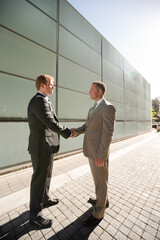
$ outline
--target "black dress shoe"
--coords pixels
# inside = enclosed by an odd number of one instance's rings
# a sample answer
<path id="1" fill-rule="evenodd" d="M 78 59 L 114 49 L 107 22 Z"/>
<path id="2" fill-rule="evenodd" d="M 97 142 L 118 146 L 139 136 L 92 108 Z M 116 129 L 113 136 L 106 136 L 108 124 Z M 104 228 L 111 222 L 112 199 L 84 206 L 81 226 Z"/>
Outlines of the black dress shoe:
<path id="1" fill-rule="evenodd" d="M 89 198 L 89 200 L 87 202 L 92 204 L 94 206 L 95 205 L 97 200 L 92 198 Z M 106 204 L 106 208 L 110 207 L 109 206 L 109 201 L 107 201 Z"/>
<path id="2" fill-rule="evenodd" d="M 34 218 L 32 217 L 31 216 L 29 222 L 30 224 L 42 229 L 43 228 L 47 228 L 51 227 L 52 223 L 52 220 L 44 217 L 45 216 L 38 216 Z"/>
<path id="3" fill-rule="evenodd" d="M 84 226 L 92 226 L 98 224 L 102 219 L 103 218 L 98 219 L 100 218 L 96 218 L 92 215 L 86 219 L 83 223 Z"/>
<path id="4" fill-rule="evenodd" d="M 43 208 L 49 207 L 55 205 L 59 203 L 59 200 L 57 199 L 50 199 L 52 198 L 49 199 L 45 202 L 43 204 Z"/>

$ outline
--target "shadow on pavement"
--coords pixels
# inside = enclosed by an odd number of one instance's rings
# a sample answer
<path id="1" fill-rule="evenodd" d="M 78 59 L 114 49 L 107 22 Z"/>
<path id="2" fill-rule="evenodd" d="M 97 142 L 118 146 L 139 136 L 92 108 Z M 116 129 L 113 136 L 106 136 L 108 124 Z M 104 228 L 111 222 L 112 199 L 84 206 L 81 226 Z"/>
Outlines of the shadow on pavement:
<path id="1" fill-rule="evenodd" d="M 48 239 L 49 240 L 58 240 L 56 239 L 63 240 L 70 240 L 68 239 L 77 240 L 75 239 L 79 240 L 84 239 L 82 240 L 87 240 L 92 232 L 97 226 L 99 223 L 98 224 L 91 227 L 87 227 L 83 226 L 83 222 L 87 217 L 91 215 L 92 211 L 93 208 L 91 206 L 91 208 L 79 217 L 73 222 L 58 232 L 53 236 Z"/>
<path id="2" fill-rule="evenodd" d="M 17 217 L 4 224 L 0 227 L 0 239 L 8 240 L 19 239 L 26 239 L 29 233 L 30 236 L 31 235 L 31 231 L 35 232 L 33 231 L 41 230 L 29 224 L 29 211 L 25 211 Z M 73 239 L 77 240 L 84 239 L 82 240 L 88 239 L 89 235 L 90 235 L 97 225 L 96 225 L 92 227 L 87 227 L 83 226 L 83 222 L 87 217 L 91 215 L 92 209 L 91 207 L 90 209 L 83 214 L 79 217 L 73 222 L 67 226 L 65 227 L 54 235 L 47 239 L 52 240 L 66 240 Z M 54 232 L 54 227 L 53 230 Z M 45 240 L 45 235 L 44 238 Z"/>
<path id="3" fill-rule="evenodd" d="M 4 240 L 14 239 L 18 239 L 26 234 L 32 230 L 36 230 L 36 228 L 32 227 L 29 223 L 29 211 L 25 211 L 17 217 L 4 224 L 1 226 L 0 227 L 0 232 L 1 234 L 0 239 L 6 239 Z"/>

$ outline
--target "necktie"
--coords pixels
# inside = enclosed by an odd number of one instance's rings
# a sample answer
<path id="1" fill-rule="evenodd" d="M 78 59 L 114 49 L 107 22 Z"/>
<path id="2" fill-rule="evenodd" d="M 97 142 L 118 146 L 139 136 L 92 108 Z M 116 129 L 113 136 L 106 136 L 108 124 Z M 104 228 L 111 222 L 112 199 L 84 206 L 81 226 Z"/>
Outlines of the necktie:
<path id="1" fill-rule="evenodd" d="M 96 102 L 93 106 L 92 108 L 91 106 L 91 109 L 89 111 L 88 117 L 92 116 L 91 115 L 94 111 L 96 108 L 97 104 Z"/>

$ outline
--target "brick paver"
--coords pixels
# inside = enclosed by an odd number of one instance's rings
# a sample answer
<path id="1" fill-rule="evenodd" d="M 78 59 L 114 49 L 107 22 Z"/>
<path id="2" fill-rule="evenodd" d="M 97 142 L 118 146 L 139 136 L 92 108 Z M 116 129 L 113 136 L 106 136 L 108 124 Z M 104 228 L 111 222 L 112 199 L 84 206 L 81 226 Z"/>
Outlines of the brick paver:
<path id="1" fill-rule="evenodd" d="M 64 240 L 71 239 L 92 239 L 90 240 L 102 239 L 106 240 L 113 239 L 129 239 L 134 240 L 143 239 L 156 240 L 160 239 L 160 153 L 160 134 L 153 131 L 152 133 L 143 135 L 117 143 L 112 144 L 112 150 L 125 149 L 125 146 L 129 146 L 148 138 L 148 141 L 118 157 L 110 162 L 109 186 L 108 187 L 110 206 L 106 211 L 104 218 L 97 226 L 88 228 L 81 225 L 84 219 L 91 214 L 91 205 L 87 203 L 88 198 L 94 195 L 94 185 L 90 172 L 56 189 L 52 194 L 60 199 L 60 204 L 43 210 L 44 215 L 53 219 L 53 225 L 50 229 L 37 230 L 30 226 L 28 222 L 29 211 L 28 210 L 28 203 L 13 210 L 5 213 L 1 216 L 0 221 L 1 228 L 0 229 L 2 239 L 60 239 Z M 86 159 L 80 154 L 78 157 L 83 159 L 83 164 L 86 164 Z M 25 170 L 21 170 L 22 176 L 25 176 Z M 74 156 L 68 161 L 75 161 Z M 61 165 L 63 168 L 63 159 L 61 159 Z M 7 179 L 7 173 L 4 177 Z M 7 182 L 9 184 L 10 178 Z"/>

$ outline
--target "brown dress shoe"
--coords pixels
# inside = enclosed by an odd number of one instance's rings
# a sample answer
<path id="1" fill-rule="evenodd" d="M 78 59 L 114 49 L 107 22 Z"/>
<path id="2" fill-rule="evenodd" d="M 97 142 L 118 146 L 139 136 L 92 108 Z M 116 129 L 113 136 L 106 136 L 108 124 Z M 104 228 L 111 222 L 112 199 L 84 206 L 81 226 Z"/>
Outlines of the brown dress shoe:
<path id="1" fill-rule="evenodd" d="M 89 198 L 89 200 L 87 202 L 92 204 L 94 206 L 95 205 L 97 200 L 93 198 Z M 106 204 L 106 208 L 110 207 L 109 206 L 109 201 L 107 201 Z"/>
<path id="2" fill-rule="evenodd" d="M 100 218 L 96 218 L 92 215 L 86 219 L 83 223 L 84 226 L 92 226 L 98 224 L 102 219 L 103 218 L 98 219 Z"/>
<path id="3" fill-rule="evenodd" d="M 52 220 L 47 218 L 43 216 L 37 216 L 35 217 L 30 217 L 29 222 L 29 224 L 36 226 L 37 228 L 41 228 L 42 229 L 51 227 L 52 223 Z"/>
<path id="4" fill-rule="evenodd" d="M 49 207 L 55 205 L 59 203 L 59 200 L 57 199 L 50 199 L 52 198 L 49 199 L 45 202 L 43 204 L 43 208 Z"/>

